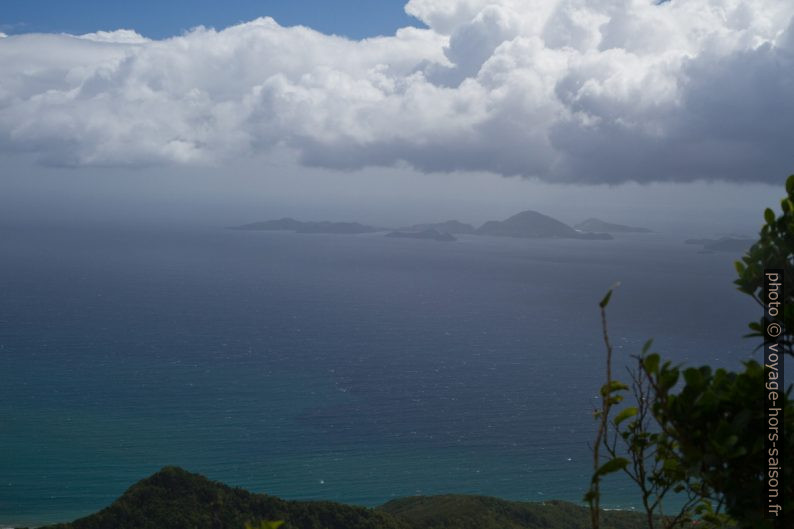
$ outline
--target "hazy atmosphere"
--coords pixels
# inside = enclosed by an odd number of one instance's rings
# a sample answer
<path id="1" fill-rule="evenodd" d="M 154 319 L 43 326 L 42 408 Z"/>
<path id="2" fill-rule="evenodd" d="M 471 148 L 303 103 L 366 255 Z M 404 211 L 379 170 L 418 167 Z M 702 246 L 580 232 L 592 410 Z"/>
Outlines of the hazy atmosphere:
<path id="1" fill-rule="evenodd" d="M 93 19 L 53 2 L 10 2 L 1 21 L 0 148 L 3 158 L 3 211 L 71 216 L 70 205 L 83 215 L 130 211 L 175 218 L 192 210 L 231 219 L 224 210 L 281 212 L 284 203 L 308 214 L 314 208 L 379 223 L 397 219 L 401 203 L 426 217 L 433 212 L 479 220 L 506 210 L 509 201 L 563 215 L 594 215 L 617 209 L 618 220 L 681 218 L 678 211 L 695 219 L 721 214 L 720 222 L 743 223 L 775 194 L 753 183 L 781 184 L 791 160 L 794 69 L 794 30 L 791 4 L 779 1 L 739 2 L 564 2 L 411 0 L 400 14 L 399 1 L 362 9 L 362 2 L 339 2 L 332 16 L 321 17 L 311 2 L 289 8 L 273 3 L 238 2 L 227 9 L 201 7 L 179 18 L 180 3 L 145 16 L 149 3 L 119 9 L 82 3 Z M 658 183 L 695 181 L 721 182 L 670 187 Z M 310 26 L 319 16 L 323 21 L 321 30 Z"/>

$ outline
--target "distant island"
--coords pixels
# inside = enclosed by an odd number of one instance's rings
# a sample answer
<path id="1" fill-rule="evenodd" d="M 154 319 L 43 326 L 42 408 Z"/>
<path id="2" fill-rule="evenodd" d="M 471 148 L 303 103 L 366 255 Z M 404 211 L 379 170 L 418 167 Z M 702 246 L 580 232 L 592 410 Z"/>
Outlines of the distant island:
<path id="1" fill-rule="evenodd" d="M 433 240 L 444 242 L 449 242 L 458 240 L 454 236 L 447 232 L 440 232 L 434 229 L 428 229 L 420 231 L 394 231 L 386 234 L 386 237 L 399 238 L 407 238 Z"/>
<path id="2" fill-rule="evenodd" d="M 283 529 L 564 529 L 589 527 L 589 512 L 587 508 L 563 501 L 530 502 L 508 501 L 489 497 L 461 495 L 423 496 L 396 499 L 374 509 L 324 501 L 289 501 L 263 494 L 254 494 L 239 488 L 232 488 L 176 467 L 166 467 L 153 475 L 133 485 L 109 506 L 96 513 L 66 524 L 52 525 L 49 529 L 185 529 L 243 528 L 247 522 L 258 525 L 260 521 L 284 521 Z M 602 512 L 603 527 L 613 529 L 644 529 L 644 516 L 639 513 L 612 510 Z"/>
<path id="3" fill-rule="evenodd" d="M 371 233 L 381 231 L 381 229 L 355 222 L 345 222 L 313 221 L 305 222 L 290 218 L 281 218 L 283 219 L 265 221 L 230 227 L 229 229 L 239 230 L 260 231 L 290 231 L 308 234 L 314 233 L 321 234 L 350 234 Z"/>
<path id="4" fill-rule="evenodd" d="M 706 252 L 727 252 L 740 253 L 745 251 L 757 241 L 755 239 L 731 237 L 723 237 L 718 239 L 689 239 L 683 242 L 686 244 L 702 246 L 702 250 Z"/>
<path id="5" fill-rule="evenodd" d="M 455 220 L 436 223 L 417 224 L 390 232 L 386 236 L 397 238 L 431 239 L 441 241 L 455 241 L 454 234 L 540 239 L 552 238 L 598 240 L 609 240 L 613 238 L 609 233 L 578 230 L 556 219 L 532 210 L 527 210 L 514 215 L 503 221 L 492 220 L 475 229 L 472 225 Z M 300 233 L 355 234 L 371 233 L 388 230 L 354 222 L 302 221 L 291 218 L 283 218 L 230 227 L 230 229 L 249 231 L 289 231 Z"/>
<path id="6" fill-rule="evenodd" d="M 653 230 L 641 227 L 635 227 L 612 223 L 606 222 L 602 220 L 594 218 L 589 218 L 575 225 L 574 228 L 582 232 L 593 232 L 616 233 L 651 233 Z"/>
<path id="7" fill-rule="evenodd" d="M 474 226 L 455 220 L 447 220 L 449 221 L 434 223 L 418 224 L 408 227 L 399 228 L 398 231 L 405 232 L 419 232 L 429 230 L 435 230 L 442 233 L 453 234 L 472 234 L 476 232 Z"/>
<path id="8" fill-rule="evenodd" d="M 599 239 L 606 240 L 614 238 L 606 233 L 582 233 L 560 221 L 532 210 L 528 210 L 512 216 L 503 221 L 488 221 L 475 231 L 477 235 L 483 235 L 522 238 L 555 238 L 578 239 Z"/>

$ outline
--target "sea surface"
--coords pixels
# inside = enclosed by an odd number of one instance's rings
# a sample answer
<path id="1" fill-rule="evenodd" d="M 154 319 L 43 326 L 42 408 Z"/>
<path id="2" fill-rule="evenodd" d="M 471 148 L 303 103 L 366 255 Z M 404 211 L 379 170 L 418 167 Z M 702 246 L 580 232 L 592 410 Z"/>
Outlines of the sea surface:
<path id="1" fill-rule="evenodd" d="M 367 235 L 308 235 L 206 228 L 79 226 L 2 227 L 0 243 L 0 526 L 29 525 L 71 520 L 104 507 L 136 481 L 167 465 L 177 465 L 230 484 L 291 499 L 324 499 L 373 506 L 407 494 L 472 493 L 524 500 L 562 499 L 580 501 L 589 481 L 596 395 L 604 375 L 604 351 L 597 303 L 612 284 L 621 281 L 609 307 L 610 335 L 616 347 L 616 375 L 648 338 L 655 338 L 654 349 L 682 363 L 712 363 L 737 368 L 757 344 L 741 337 L 761 309 L 732 286 L 734 254 L 700 254 L 697 247 L 683 244 L 684 235 L 630 234 L 612 241 L 527 240 L 464 236 L 451 243 Z M 638 504 L 630 486 L 615 479 L 607 482 L 606 505 L 625 508 Z"/>

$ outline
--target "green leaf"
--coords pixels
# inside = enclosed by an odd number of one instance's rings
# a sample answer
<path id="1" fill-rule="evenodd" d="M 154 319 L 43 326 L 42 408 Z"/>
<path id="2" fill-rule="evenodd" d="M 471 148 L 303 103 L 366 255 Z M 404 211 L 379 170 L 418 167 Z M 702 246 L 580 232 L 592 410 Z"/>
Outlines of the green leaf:
<path id="1" fill-rule="evenodd" d="M 605 396 L 616 391 L 626 390 L 629 389 L 626 384 L 616 380 L 612 380 L 608 384 L 604 384 L 601 389 L 601 395 Z"/>
<path id="2" fill-rule="evenodd" d="M 642 348 L 641 353 L 642 356 L 645 356 L 651 347 L 653 343 L 653 339 L 648 339 L 645 343 Z"/>
<path id="3" fill-rule="evenodd" d="M 664 370 L 660 375 L 659 385 L 663 391 L 672 388 L 677 383 L 679 376 L 679 371 L 676 369 L 672 369 L 670 370 Z"/>
<path id="4" fill-rule="evenodd" d="M 645 371 L 652 374 L 657 372 L 659 366 L 660 358 L 658 354 L 654 353 L 654 354 L 649 355 L 643 359 L 643 367 Z"/>
<path id="5" fill-rule="evenodd" d="M 613 422 L 617 427 L 621 422 L 627 419 L 636 415 L 637 415 L 638 411 L 637 407 L 628 407 L 624 409 L 614 417 Z"/>
<path id="6" fill-rule="evenodd" d="M 606 475 L 624 469 L 628 465 L 629 461 L 626 459 L 621 457 L 617 457 L 612 459 L 601 466 L 596 472 L 594 477 L 598 477 Z"/>
<path id="7" fill-rule="evenodd" d="M 790 175 L 787 179 L 786 184 L 786 190 L 789 195 L 790 195 L 794 194 L 794 175 Z"/>
<path id="8" fill-rule="evenodd" d="M 610 299 L 613 291 L 610 289 L 604 297 L 599 303 L 599 307 L 603 309 L 604 308 L 608 305 Z"/>
<path id="9" fill-rule="evenodd" d="M 686 382 L 690 386 L 700 386 L 702 382 L 702 378 L 701 374 L 697 369 L 693 368 L 689 368 L 684 371 L 684 378 Z"/>
<path id="10" fill-rule="evenodd" d="M 754 331 L 759 332 L 759 333 L 763 331 L 763 326 L 758 322 L 750 322 L 748 325 L 749 328 Z"/>
<path id="11" fill-rule="evenodd" d="M 767 208 L 764 213 L 764 217 L 765 221 L 769 224 L 773 224 L 775 221 L 775 214 L 773 210 L 769 208 Z"/>

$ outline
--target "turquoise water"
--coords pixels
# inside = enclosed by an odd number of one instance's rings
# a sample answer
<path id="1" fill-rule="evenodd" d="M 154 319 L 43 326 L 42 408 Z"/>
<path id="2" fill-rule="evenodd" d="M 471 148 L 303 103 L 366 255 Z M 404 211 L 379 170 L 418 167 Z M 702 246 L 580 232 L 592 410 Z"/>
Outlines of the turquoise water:
<path id="1" fill-rule="evenodd" d="M 623 282 L 610 307 L 610 324 L 620 363 L 652 336 L 659 350 L 678 360 L 738 366 L 755 345 L 741 338 L 747 321 L 758 316 L 754 302 L 734 291 L 731 254 L 700 254 L 679 237 L 634 234 L 611 241 L 537 241 L 465 237 L 454 243 L 384 238 L 378 234 L 347 236 L 242 232 L 219 229 L 24 228 L 3 228 L 0 272 L 0 526 L 66 521 L 106 506 L 128 486 L 165 465 L 179 465 L 227 483 L 288 498 L 333 500 L 373 506 L 397 496 L 449 492 L 488 494 L 509 499 L 580 499 L 588 482 L 593 399 L 601 380 L 603 354 L 596 303 L 615 280 Z M 616 481 L 605 503 L 618 508 L 637 504 L 629 486 Z"/>

